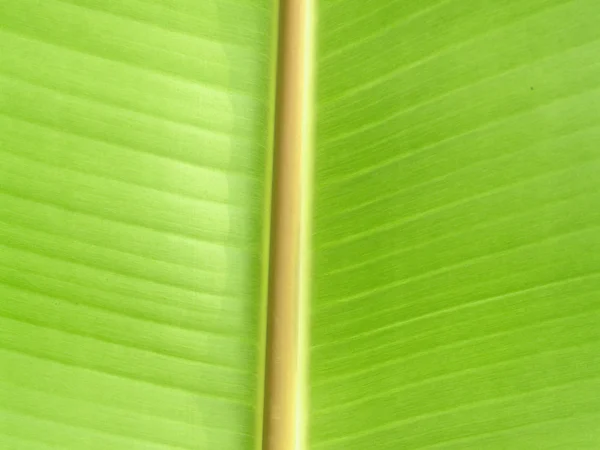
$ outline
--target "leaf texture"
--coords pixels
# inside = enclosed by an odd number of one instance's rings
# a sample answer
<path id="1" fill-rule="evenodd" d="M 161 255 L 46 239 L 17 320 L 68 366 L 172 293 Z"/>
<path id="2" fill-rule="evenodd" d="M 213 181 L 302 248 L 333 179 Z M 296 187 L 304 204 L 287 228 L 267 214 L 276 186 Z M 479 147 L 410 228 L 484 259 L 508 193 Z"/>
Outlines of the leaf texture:
<path id="1" fill-rule="evenodd" d="M 311 307 L 310 416 L 311 450 L 396 449 L 595 449 L 600 447 L 600 206 L 600 4 L 594 0 L 521 0 L 333 1 L 319 2 L 314 237 L 314 296 Z"/>
<path id="2" fill-rule="evenodd" d="M 266 190 L 269 171 L 274 4 L 268 1 L 194 0 L 21 0 L 0 2 L 0 246 L 0 449 L 255 449 L 261 412 L 263 334 L 264 220 L 268 213 Z"/>

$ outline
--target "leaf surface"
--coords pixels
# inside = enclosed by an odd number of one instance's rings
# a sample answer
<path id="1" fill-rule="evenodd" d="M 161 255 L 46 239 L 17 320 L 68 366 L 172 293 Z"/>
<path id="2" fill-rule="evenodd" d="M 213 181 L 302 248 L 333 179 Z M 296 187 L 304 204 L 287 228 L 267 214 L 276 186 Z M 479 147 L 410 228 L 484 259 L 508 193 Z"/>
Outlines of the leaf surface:
<path id="1" fill-rule="evenodd" d="M 517 0 L 459 2 L 452 0 L 367 2 L 351 0 L 319 2 L 314 237 L 314 296 L 311 307 L 310 418 L 311 449 L 594 449 L 600 447 L 600 327 L 600 149 L 600 28 L 600 6 L 597 1 Z"/>
<path id="2" fill-rule="evenodd" d="M 0 3 L 0 236 L 0 448 L 5 449 L 254 449 L 259 435 L 262 398 L 264 238 L 269 161 L 274 3 L 267 1 L 118 0 L 19 0 Z"/>

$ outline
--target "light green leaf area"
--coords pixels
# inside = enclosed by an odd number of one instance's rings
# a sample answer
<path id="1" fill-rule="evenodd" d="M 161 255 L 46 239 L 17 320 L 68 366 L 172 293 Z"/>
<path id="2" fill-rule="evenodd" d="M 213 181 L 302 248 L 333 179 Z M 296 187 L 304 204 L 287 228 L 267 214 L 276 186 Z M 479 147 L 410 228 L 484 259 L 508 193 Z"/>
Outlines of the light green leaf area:
<path id="1" fill-rule="evenodd" d="M 310 419 L 311 450 L 466 449 L 600 449 L 600 47 L 600 3 L 596 0 L 521 0 L 331 1 L 319 3 L 314 238 L 315 293 L 311 308 Z"/>
<path id="2" fill-rule="evenodd" d="M 200 0 L 10 0 L 0 2 L 0 442 L 1 449 L 146 450 L 255 448 L 261 414 L 264 218 L 268 215 L 265 191 L 268 171 L 274 5 L 269 1 Z"/>

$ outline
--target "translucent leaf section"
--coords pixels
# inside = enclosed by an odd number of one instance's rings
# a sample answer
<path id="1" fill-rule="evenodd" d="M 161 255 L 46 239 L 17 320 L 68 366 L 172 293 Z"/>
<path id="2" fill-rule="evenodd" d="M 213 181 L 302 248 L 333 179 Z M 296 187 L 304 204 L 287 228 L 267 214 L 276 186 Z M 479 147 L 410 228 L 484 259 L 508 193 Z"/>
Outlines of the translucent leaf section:
<path id="1" fill-rule="evenodd" d="M 261 412 L 263 238 L 267 206 L 265 190 L 269 159 L 274 4 L 270 1 L 194 0 L 9 0 L 0 2 L 0 342 L 0 448 L 97 450 L 255 449 Z"/>
<path id="2" fill-rule="evenodd" d="M 312 306 L 311 345 L 311 450 L 472 449 L 600 449 L 600 123 L 600 4 L 595 0 L 518 0 L 336 1 L 320 1 L 314 239 L 315 294 Z"/>

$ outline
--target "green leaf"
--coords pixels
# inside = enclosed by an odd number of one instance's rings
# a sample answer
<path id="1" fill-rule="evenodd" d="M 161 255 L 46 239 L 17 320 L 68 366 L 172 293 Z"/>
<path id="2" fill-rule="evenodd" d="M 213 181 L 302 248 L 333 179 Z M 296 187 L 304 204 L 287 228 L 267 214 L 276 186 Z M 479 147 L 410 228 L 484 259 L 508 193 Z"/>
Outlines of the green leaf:
<path id="1" fill-rule="evenodd" d="M 253 449 L 259 441 L 262 397 L 265 220 L 268 210 L 272 80 L 275 5 L 269 1 L 118 0 L 12 0 L 0 2 L 0 234 L 0 449 Z"/>
<path id="2" fill-rule="evenodd" d="M 311 449 L 595 449 L 600 447 L 600 275 L 600 63 L 600 5 L 596 0 L 396 1 L 369 2 L 350 0 L 319 3 L 314 238 L 314 296 L 311 307 L 310 418 Z"/>
<path id="3" fill-rule="evenodd" d="M 310 450 L 596 449 L 600 448 L 600 149 L 600 5 L 597 0 L 323 0 L 316 3 L 316 128 L 312 236 L 313 271 L 309 329 L 310 343 L 308 432 Z M 0 448 L 90 450 L 257 449 L 261 446 L 266 284 L 270 186 L 277 1 L 261 0 L 3 0 L 0 11 Z"/>

